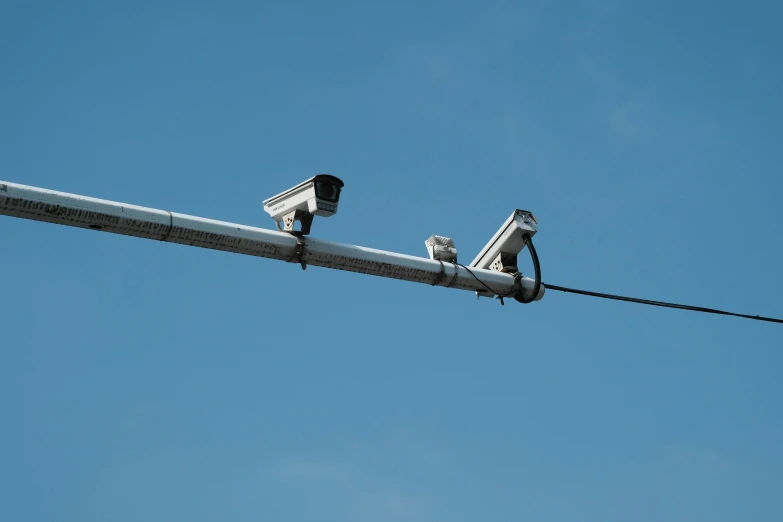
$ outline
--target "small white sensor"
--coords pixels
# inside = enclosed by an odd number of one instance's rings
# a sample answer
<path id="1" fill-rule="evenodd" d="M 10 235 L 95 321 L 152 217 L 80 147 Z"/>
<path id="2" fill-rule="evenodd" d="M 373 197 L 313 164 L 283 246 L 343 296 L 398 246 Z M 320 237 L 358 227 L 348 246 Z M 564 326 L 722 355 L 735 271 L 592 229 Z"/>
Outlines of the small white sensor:
<path id="1" fill-rule="evenodd" d="M 450 238 L 442 236 L 434 235 L 425 241 L 430 258 L 434 260 L 456 263 L 457 261 L 457 250 L 454 241 Z"/>

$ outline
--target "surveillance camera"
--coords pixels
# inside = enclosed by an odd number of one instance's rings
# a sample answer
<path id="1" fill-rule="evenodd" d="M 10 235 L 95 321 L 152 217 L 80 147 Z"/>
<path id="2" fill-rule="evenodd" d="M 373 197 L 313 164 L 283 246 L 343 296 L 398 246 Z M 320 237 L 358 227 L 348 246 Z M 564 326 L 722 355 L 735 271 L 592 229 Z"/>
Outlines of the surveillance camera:
<path id="1" fill-rule="evenodd" d="M 526 238 L 532 238 L 537 231 L 537 220 L 532 213 L 522 210 L 516 210 L 506 221 L 470 265 L 476 268 L 507 272 L 517 272 L 517 257 L 526 244 Z"/>
<path id="2" fill-rule="evenodd" d="M 264 209 L 275 221 L 279 230 L 304 235 L 309 234 L 312 222 L 314 216 L 329 217 L 336 214 L 341 190 L 344 185 L 343 181 L 333 175 L 320 174 L 278 195 L 264 201 Z M 301 231 L 297 233 L 294 229 L 295 220 L 301 222 Z"/>

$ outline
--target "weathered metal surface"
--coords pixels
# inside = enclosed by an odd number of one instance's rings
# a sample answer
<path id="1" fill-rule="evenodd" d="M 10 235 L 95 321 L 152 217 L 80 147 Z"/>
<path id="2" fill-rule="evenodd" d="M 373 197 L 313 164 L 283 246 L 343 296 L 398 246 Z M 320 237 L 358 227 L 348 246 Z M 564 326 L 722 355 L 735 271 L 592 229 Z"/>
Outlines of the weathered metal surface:
<path id="1" fill-rule="evenodd" d="M 297 239 L 290 234 L 182 214 L 4 182 L 0 182 L 0 214 L 16 217 L 205 248 L 293 262 L 297 262 Z M 515 284 L 512 275 L 486 270 L 472 269 L 473 273 L 485 284 L 480 283 L 463 267 L 430 259 L 321 240 L 307 236 L 303 241 L 304 245 L 303 261 L 311 265 L 427 284 L 488 293 L 484 285 L 501 294 L 509 293 Z M 527 292 L 533 289 L 533 280 L 523 277 L 522 286 Z M 544 295 L 543 285 L 538 298 Z"/>

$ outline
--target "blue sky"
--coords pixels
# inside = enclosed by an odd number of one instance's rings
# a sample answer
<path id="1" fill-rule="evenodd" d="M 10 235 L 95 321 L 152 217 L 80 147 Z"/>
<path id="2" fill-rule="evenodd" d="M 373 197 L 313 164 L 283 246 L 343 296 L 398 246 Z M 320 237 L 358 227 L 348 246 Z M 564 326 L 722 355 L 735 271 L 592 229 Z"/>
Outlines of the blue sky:
<path id="1" fill-rule="evenodd" d="M 271 261 L 0 217 L 2 292 L 0 318 L 0 519 L 17 521 L 465 521 L 488 520 L 569 521 L 775 521 L 783 519 L 783 330 L 778 325 L 602 301 L 550 292 L 541 303 L 501 305 L 457 291 Z M 545 282 L 781 317 L 781 140 L 783 129 L 780 3 L 607 2 L 292 3 L 230 2 L 4 2 L 0 7 L 0 179 L 271 228 L 260 201 L 320 171 L 339 175 L 346 183 L 338 216 L 313 224 L 316 237 L 425 256 L 424 240 L 434 233 L 453 237 L 466 263 L 516 207 L 534 211 L 541 222 L 537 241 Z"/>

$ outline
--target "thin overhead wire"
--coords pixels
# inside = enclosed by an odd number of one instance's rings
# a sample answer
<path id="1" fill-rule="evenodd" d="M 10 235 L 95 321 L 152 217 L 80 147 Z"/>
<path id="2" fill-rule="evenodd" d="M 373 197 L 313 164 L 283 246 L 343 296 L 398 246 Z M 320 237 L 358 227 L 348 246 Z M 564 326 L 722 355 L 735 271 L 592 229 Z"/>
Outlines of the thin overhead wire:
<path id="1" fill-rule="evenodd" d="M 742 318 L 783 324 L 783 319 L 773 318 L 756 315 L 743 314 L 702 307 L 665 302 L 615 295 L 563 287 L 555 285 L 545 284 L 546 290 L 551 290 L 588 296 L 654 306 L 692 311 L 713 314 L 731 316 Z"/>

